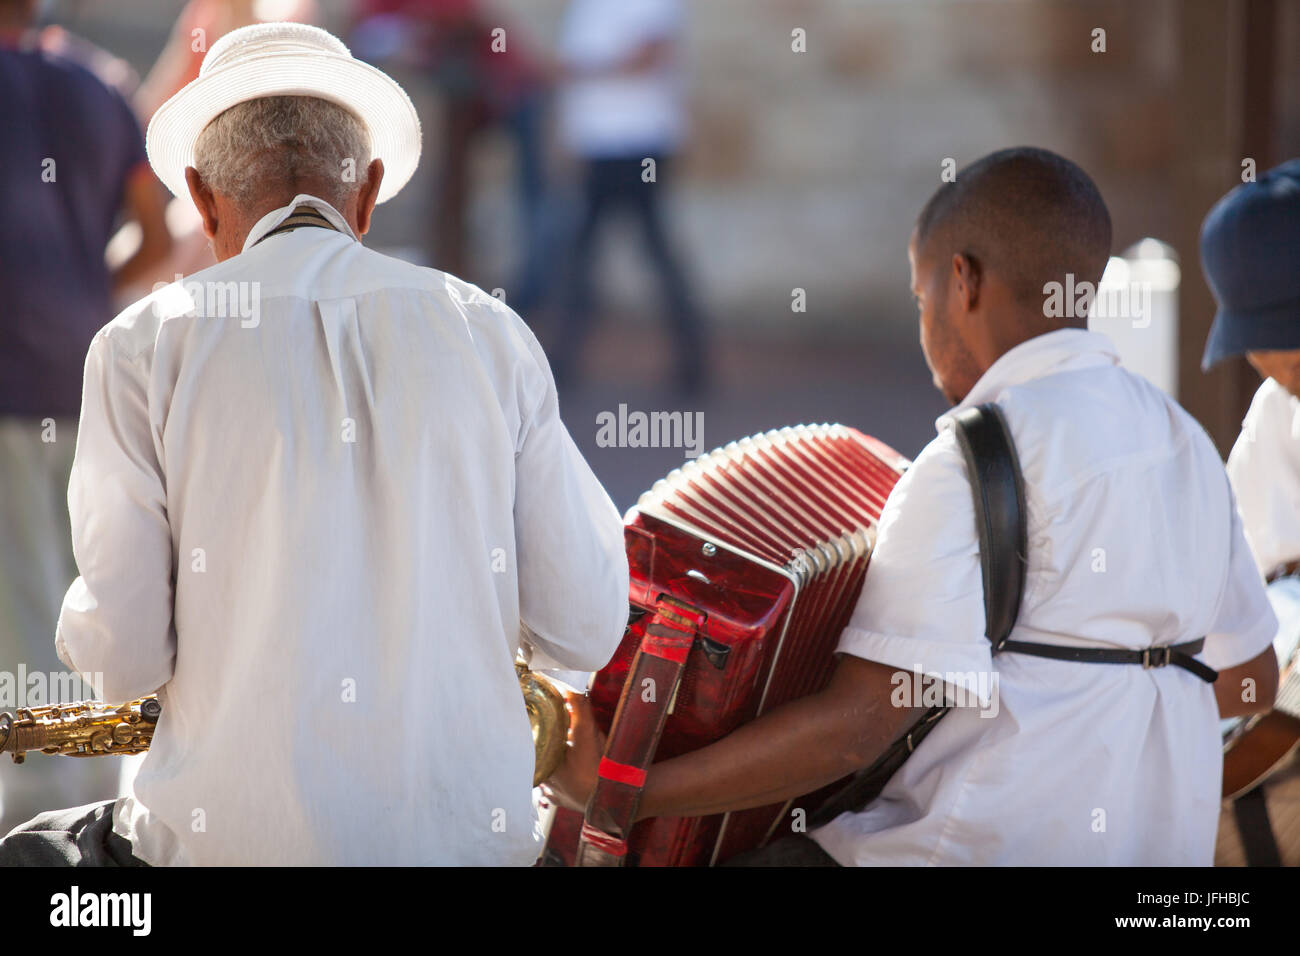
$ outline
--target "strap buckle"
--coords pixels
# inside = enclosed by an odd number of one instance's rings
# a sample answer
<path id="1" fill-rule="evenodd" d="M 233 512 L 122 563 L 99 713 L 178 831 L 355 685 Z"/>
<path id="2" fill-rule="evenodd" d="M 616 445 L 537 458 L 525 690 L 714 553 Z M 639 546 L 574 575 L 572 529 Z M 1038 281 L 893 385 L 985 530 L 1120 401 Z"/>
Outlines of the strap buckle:
<path id="1" fill-rule="evenodd" d="M 1142 667 L 1146 669 L 1164 667 L 1172 663 L 1172 649 L 1169 645 L 1145 648 L 1142 653 Z"/>

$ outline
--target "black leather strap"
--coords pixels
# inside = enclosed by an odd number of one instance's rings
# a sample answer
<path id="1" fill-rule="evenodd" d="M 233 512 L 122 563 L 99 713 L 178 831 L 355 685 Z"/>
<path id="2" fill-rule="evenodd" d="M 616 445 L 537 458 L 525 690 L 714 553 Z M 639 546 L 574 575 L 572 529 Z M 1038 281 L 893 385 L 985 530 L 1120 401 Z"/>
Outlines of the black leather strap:
<path id="1" fill-rule="evenodd" d="M 1279 848 L 1268 814 L 1265 785 L 1260 784 L 1233 802 L 1233 811 L 1247 866 L 1254 867 L 1278 867 L 1282 865 Z"/>
<path id="2" fill-rule="evenodd" d="M 956 436 L 966 460 L 974 498 L 976 524 L 979 537 L 986 620 L 986 635 L 992 644 L 994 653 L 1002 650 L 1014 626 L 1023 596 L 1027 550 L 1027 524 L 1023 480 L 1015 447 L 1004 418 L 997 406 L 990 403 L 967 409 L 955 416 Z"/>
<path id="3" fill-rule="evenodd" d="M 269 231 L 257 240 L 254 245 L 270 237 L 305 227 L 320 227 L 334 231 L 338 231 L 334 225 L 319 211 L 309 206 L 299 206 L 294 211 L 283 223 L 274 229 Z"/>
<path id="4" fill-rule="evenodd" d="M 957 438 L 966 460 L 973 493 L 985 599 L 986 634 L 996 652 L 1004 646 L 1018 616 L 1024 585 L 1027 532 L 1023 482 L 1014 444 L 1001 412 L 993 403 L 964 410 L 955 419 Z M 930 708 L 903 737 L 893 743 L 877 761 L 819 807 L 809 818 L 809 826 L 818 827 L 845 812 L 858 812 L 873 800 L 950 708 L 943 706 Z"/>
<path id="5" fill-rule="evenodd" d="M 1035 656 L 1067 661 L 1124 664 L 1139 664 L 1146 668 L 1177 666 L 1189 671 L 1210 684 L 1216 681 L 1218 673 L 1193 657 L 1204 648 L 1205 638 L 1198 640 L 1177 645 L 1157 646 L 1141 650 L 1118 650 L 1070 647 L 1013 641 L 1006 641 L 1002 648 L 1004 652 L 1029 654 Z"/>

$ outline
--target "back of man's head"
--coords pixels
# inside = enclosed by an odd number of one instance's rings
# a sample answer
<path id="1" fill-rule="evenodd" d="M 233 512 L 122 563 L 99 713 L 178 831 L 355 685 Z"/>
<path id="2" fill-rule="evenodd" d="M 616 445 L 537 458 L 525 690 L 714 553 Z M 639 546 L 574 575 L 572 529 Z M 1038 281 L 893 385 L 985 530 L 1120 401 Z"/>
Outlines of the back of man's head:
<path id="1" fill-rule="evenodd" d="M 916 222 L 916 250 L 937 264 L 948 261 L 955 253 L 967 256 L 985 273 L 998 276 L 1011 292 L 1017 304 L 1041 313 L 1046 283 L 1065 283 L 1068 274 L 1075 282 L 1099 282 L 1109 256 L 1111 241 L 1111 220 L 1097 186 L 1079 166 L 1049 150 L 1021 146 L 991 153 L 961 170 L 953 182 L 942 185 L 927 202 Z"/>
<path id="2" fill-rule="evenodd" d="M 325 99 L 303 96 L 271 96 L 246 101 L 222 112 L 202 131 L 194 145 L 195 167 L 207 186 L 239 205 L 249 206 L 261 198 L 279 195 L 286 200 L 301 192 L 309 192 L 342 209 L 365 177 L 371 146 L 364 123 L 349 111 Z"/>

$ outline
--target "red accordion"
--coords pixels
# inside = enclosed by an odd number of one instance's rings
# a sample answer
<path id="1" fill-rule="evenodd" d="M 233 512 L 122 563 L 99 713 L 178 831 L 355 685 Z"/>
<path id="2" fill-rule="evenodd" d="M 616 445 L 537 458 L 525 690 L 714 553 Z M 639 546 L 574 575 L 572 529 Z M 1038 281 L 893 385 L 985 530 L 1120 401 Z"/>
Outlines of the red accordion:
<path id="1" fill-rule="evenodd" d="M 686 866 L 722 863 L 740 851 L 763 845 L 784 822 L 789 804 L 696 818 L 657 818 L 631 824 L 649 764 L 703 747 L 778 705 L 821 689 L 830 677 L 834 648 L 859 596 L 884 501 L 909 462 L 888 446 L 847 426 L 821 425 L 787 428 L 747 438 L 697 458 L 654 485 L 626 517 L 625 538 L 631 572 L 630 621 L 623 642 L 608 666 L 597 674 L 590 694 L 599 724 L 609 733 L 598 785 L 585 816 L 557 808 L 543 862 L 550 864 Z"/>

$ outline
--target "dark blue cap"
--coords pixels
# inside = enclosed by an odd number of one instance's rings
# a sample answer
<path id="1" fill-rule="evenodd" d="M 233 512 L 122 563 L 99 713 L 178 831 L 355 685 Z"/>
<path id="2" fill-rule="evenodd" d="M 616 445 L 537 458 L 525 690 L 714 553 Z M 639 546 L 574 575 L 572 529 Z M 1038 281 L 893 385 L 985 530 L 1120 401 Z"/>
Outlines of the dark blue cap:
<path id="1" fill-rule="evenodd" d="M 1262 174 L 1255 183 L 1245 183 L 1233 189 L 1212 208 L 1202 226 L 1200 241 L 1202 263 L 1218 307 L 1201 366 L 1206 370 L 1225 358 L 1251 351 L 1300 350 L 1300 159 L 1292 159 Z"/>

